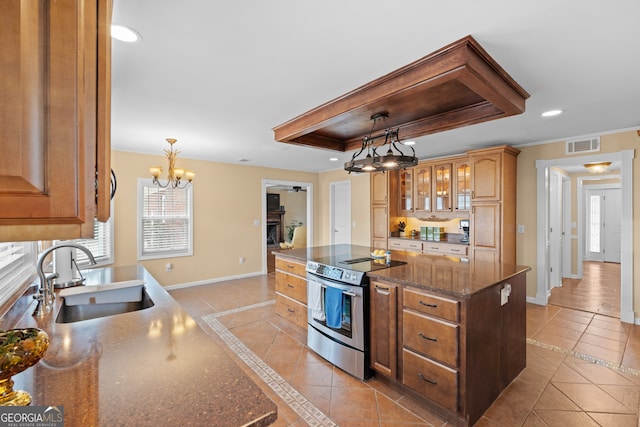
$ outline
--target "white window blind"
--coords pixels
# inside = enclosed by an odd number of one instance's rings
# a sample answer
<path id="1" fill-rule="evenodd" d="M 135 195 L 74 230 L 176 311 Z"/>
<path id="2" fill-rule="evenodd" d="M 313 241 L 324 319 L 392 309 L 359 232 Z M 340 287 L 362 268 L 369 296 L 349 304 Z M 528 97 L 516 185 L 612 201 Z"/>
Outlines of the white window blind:
<path id="1" fill-rule="evenodd" d="M 139 179 L 138 192 L 139 205 L 138 212 L 139 225 L 138 259 L 148 259 L 185 256 L 193 255 L 192 210 L 192 185 L 182 189 L 159 188 L 148 179 Z"/>
<path id="2" fill-rule="evenodd" d="M 35 275 L 36 253 L 35 243 L 31 242 L 0 242 L 0 305 L 6 303 L 19 289 L 29 278 Z"/>
<path id="3" fill-rule="evenodd" d="M 113 263 L 113 216 L 106 222 L 101 222 L 94 219 L 94 239 L 77 239 L 76 242 L 84 246 L 91 251 L 96 261 L 96 266 L 101 266 Z M 79 267 L 87 267 L 91 265 L 87 256 L 82 250 L 75 250 L 75 256 L 76 262 Z M 111 209 L 113 213 L 113 203 Z"/>

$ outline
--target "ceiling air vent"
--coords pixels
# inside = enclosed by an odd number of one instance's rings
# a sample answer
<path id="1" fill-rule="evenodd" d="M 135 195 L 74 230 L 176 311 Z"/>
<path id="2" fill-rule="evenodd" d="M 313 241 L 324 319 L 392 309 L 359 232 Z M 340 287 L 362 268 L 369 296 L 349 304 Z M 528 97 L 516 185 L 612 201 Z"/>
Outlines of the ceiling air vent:
<path id="1" fill-rule="evenodd" d="M 593 137 L 576 140 L 566 141 L 566 154 L 571 154 L 591 152 L 600 152 L 600 136 L 595 136 L 597 137 Z"/>

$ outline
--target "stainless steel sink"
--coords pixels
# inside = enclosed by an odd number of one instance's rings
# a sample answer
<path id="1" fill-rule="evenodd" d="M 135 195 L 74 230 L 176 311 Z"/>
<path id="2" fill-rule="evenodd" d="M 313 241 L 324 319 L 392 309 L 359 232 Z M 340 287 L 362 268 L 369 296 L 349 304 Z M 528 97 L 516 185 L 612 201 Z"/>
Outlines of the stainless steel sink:
<path id="1" fill-rule="evenodd" d="M 71 323 L 86 320 L 105 317 L 120 314 L 142 310 L 154 306 L 154 303 L 143 287 L 141 301 L 135 302 L 120 302 L 97 304 L 90 304 L 68 305 L 64 302 L 56 318 L 56 323 Z"/>

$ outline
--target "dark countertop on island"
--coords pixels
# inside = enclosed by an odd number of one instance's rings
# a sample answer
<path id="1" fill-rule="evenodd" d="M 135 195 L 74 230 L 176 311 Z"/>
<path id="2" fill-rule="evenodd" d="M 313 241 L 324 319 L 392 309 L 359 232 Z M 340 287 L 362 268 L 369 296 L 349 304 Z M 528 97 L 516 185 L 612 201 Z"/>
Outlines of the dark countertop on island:
<path id="1" fill-rule="evenodd" d="M 529 271 L 531 267 L 507 264 L 482 262 L 472 260 L 466 261 L 457 257 L 434 255 L 429 255 L 404 251 L 392 251 L 392 259 L 406 262 L 406 264 L 389 268 L 376 270 L 366 273 L 370 278 L 389 281 L 400 284 L 414 286 L 427 290 L 460 298 L 467 298 L 512 277 Z M 289 258 L 303 262 L 331 257 L 338 259 L 342 257 L 354 258 L 370 256 L 372 249 L 366 246 L 346 245 L 335 245 L 280 251 L 274 254 L 278 257 Z"/>
<path id="2" fill-rule="evenodd" d="M 146 288 L 155 305 L 143 310 L 90 320 L 64 324 L 54 323 L 62 299 L 57 298 L 52 313 L 44 316 L 32 316 L 33 304 L 15 327 L 38 327 L 49 333 L 50 345 L 44 357 L 37 365 L 13 377 L 15 389 L 28 391 L 33 398 L 32 405 L 64 406 L 65 426 L 114 425 L 187 426 L 268 426 L 277 419 L 277 407 L 210 336 L 186 313 L 142 266 L 87 270 L 87 284 L 115 282 L 140 278 L 146 280 Z"/>

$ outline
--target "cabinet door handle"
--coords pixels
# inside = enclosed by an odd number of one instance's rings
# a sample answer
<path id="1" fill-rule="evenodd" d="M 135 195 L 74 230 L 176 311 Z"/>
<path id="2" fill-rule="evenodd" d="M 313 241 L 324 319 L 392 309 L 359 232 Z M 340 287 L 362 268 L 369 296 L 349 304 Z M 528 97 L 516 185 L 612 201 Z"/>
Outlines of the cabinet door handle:
<path id="1" fill-rule="evenodd" d="M 436 308 L 438 307 L 437 304 L 432 304 L 426 303 L 421 300 L 419 300 L 419 304 L 432 308 Z"/>
<path id="2" fill-rule="evenodd" d="M 419 373 L 418 374 L 419 378 L 428 383 L 433 385 L 437 385 L 437 381 L 435 380 L 430 379 L 425 377 L 423 374 Z"/>
<path id="3" fill-rule="evenodd" d="M 418 335 L 422 338 L 426 340 L 432 341 L 433 342 L 437 342 L 437 338 L 427 337 L 421 332 L 420 331 Z"/>
<path id="4" fill-rule="evenodd" d="M 292 284 L 287 283 L 287 287 L 292 288 L 296 287 L 292 285 L 290 285 Z"/>
<path id="5" fill-rule="evenodd" d="M 380 293 L 384 295 L 390 295 L 390 289 L 388 288 L 382 287 L 378 285 L 376 285 L 375 288 L 376 288 L 376 292 Z"/>

